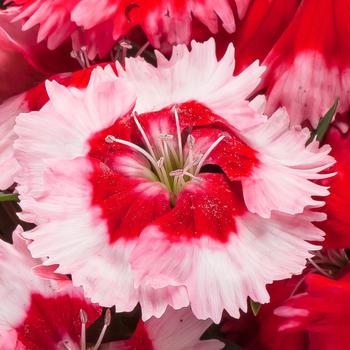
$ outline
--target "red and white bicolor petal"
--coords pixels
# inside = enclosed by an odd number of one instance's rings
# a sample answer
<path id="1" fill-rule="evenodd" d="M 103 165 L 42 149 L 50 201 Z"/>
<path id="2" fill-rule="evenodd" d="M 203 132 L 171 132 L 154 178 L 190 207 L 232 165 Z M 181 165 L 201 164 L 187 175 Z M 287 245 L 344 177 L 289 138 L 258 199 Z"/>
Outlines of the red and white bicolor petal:
<path id="1" fill-rule="evenodd" d="M 259 151 L 258 157 L 260 164 L 254 168 L 250 176 L 242 180 L 243 192 L 247 208 L 252 212 L 266 218 L 270 217 L 271 211 L 276 210 L 286 213 L 293 214 L 302 213 L 307 206 L 321 206 L 325 203 L 313 197 L 326 197 L 330 193 L 326 187 L 312 181 L 330 177 L 335 173 L 321 173 L 335 162 L 334 158 L 328 155 L 331 149 L 329 145 L 325 145 L 319 148 L 318 142 L 314 141 L 305 146 L 311 136 L 308 128 L 290 127 L 290 120 L 286 110 L 281 108 L 276 111 L 266 122 L 242 133 L 248 145 Z"/>
<path id="2" fill-rule="evenodd" d="M 268 101 L 266 110 L 269 115 L 281 106 L 286 107 L 292 119 L 292 123 L 297 125 L 306 120 L 310 121 L 313 127 L 317 126 L 319 120 L 333 104 L 337 97 L 340 97 L 338 112 L 342 113 L 349 111 L 350 71 L 349 61 L 350 55 L 350 47 L 348 39 L 350 33 L 346 18 L 350 15 L 349 0 L 338 1 L 328 0 L 305 0 L 300 5 L 293 20 L 273 48 L 263 63 L 267 68 L 267 72 L 264 78 L 263 86 L 267 88 Z"/>
<path id="3" fill-rule="evenodd" d="M 147 319 L 154 315 L 159 318 L 164 312 L 168 304 L 177 309 L 188 305 L 187 293 L 184 287 L 167 287 L 156 290 L 150 287 L 134 288 L 134 274 L 128 261 L 131 252 L 137 241 L 138 237 L 132 237 L 134 231 L 140 220 L 149 221 L 154 215 L 160 215 L 152 209 L 152 202 L 157 201 L 164 190 L 156 183 L 152 188 L 139 185 L 128 189 L 118 183 L 118 179 L 114 179 L 120 198 L 114 199 L 108 199 L 108 191 L 113 192 L 113 179 L 105 165 L 96 161 L 92 162 L 81 157 L 74 160 L 57 162 L 46 172 L 43 185 L 45 189 L 44 197 L 32 204 L 32 209 L 41 220 L 41 224 L 30 232 L 24 234 L 34 241 L 29 245 L 33 256 L 48 256 L 43 265 L 60 264 L 56 272 L 72 275 L 73 284 L 83 286 L 85 293 L 92 301 L 108 307 L 115 305 L 117 312 L 132 311 L 138 302 L 142 305 L 143 319 Z M 113 224 L 123 231 L 125 238 L 117 239 L 110 236 L 108 224 L 101 213 L 101 209 L 91 205 L 91 201 L 93 188 L 89 180 L 93 176 L 98 177 L 97 182 L 110 205 L 121 205 L 110 208 L 117 222 Z M 137 192 L 133 197 L 130 192 Z M 52 244 L 53 239 L 58 244 Z M 156 202 L 153 209 L 157 209 Z"/>
<path id="4" fill-rule="evenodd" d="M 0 167 L 1 171 L 0 178 L 0 190 L 4 190 L 11 186 L 14 183 L 14 179 L 19 168 L 18 162 L 14 154 L 14 150 L 13 146 L 14 142 L 17 137 L 13 130 L 15 125 L 16 117 L 21 113 L 25 113 L 31 111 L 36 111 L 41 109 L 49 99 L 44 82 L 42 82 L 36 87 L 21 94 L 8 99 L 0 105 L 0 132 L 1 136 L 0 147 Z M 51 79 L 58 81 L 66 86 L 73 86 L 80 89 L 86 88 L 92 71 L 94 66 L 71 73 L 62 73 L 54 75 Z"/>
<path id="5" fill-rule="evenodd" d="M 210 320 L 200 320 L 196 319 L 189 308 L 184 308 L 180 310 L 175 310 L 168 308 L 162 317 L 158 319 L 154 317 L 145 322 L 140 321 L 133 335 L 129 340 L 110 343 L 102 347 L 103 350 L 125 350 L 129 349 L 138 350 L 171 350 L 175 349 L 180 350 L 221 350 L 224 344 L 217 340 L 200 340 L 202 335 L 211 324 Z"/>
<path id="6" fill-rule="evenodd" d="M 327 176 L 319 173 L 332 164 L 333 159 L 327 155 L 328 147 L 319 149 L 317 142 L 305 147 L 306 132 L 297 128 L 289 129 L 289 120 L 281 110 L 268 121 L 261 112 L 265 100 L 260 97 L 249 103 L 248 98 L 258 83 L 263 70 L 254 64 L 236 77 L 232 77 L 232 46 L 221 61 L 217 62 L 213 40 L 203 44 L 193 43 L 191 53 L 183 46 L 178 46 L 169 62 L 160 55 L 158 69 L 139 59 L 127 59 L 125 71 L 119 66 L 119 77 L 107 69 L 95 69 L 87 89 L 79 90 L 52 83 L 46 85 L 50 100 L 38 113 L 24 114 L 17 118 L 16 154 L 22 168 L 17 178 L 24 219 L 34 222 L 38 226 L 25 236 L 32 240 L 29 248 L 35 257 L 48 257 L 44 264 L 59 265 L 57 272 L 71 275 L 74 284 L 83 286 L 87 295 L 104 306 L 116 305 L 117 311 L 129 311 L 140 301 L 144 319 L 163 314 L 168 304 L 177 309 L 190 304 L 196 317 L 219 321 L 223 309 L 238 318 L 240 308 L 245 310 L 247 296 L 259 302 L 268 302 L 265 284 L 301 272 L 311 251 L 320 248 L 306 241 L 322 241 L 323 232 L 311 223 L 325 218 L 322 214 L 309 213 L 308 207 L 316 204 L 311 197 L 326 194 L 324 188 L 309 181 Z M 272 190 L 274 185 L 298 192 L 298 201 L 277 200 Z M 255 190 L 258 194 L 255 203 L 251 197 Z M 295 153 L 287 154 L 293 145 Z M 243 110 L 246 117 L 239 117 Z"/>
<path id="7" fill-rule="evenodd" d="M 24 239 L 15 235 L 19 232 L 14 232 L 14 246 L 0 240 L 0 295 L 4 301 L 0 306 L 0 343 L 10 347 L 7 349 L 58 349 L 62 346 L 69 345 L 71 349 L 78 349 L 80 342 L 80 309 L 84 310 L 88 318 L 87 327 L 99 316 L 101 311 L 99 307 L 92 304 L 85 299 L 80 289 L 75 289 L 71 285 L 59 290 L 55 282 L 40 279 L 33 273 L 32 268 L 40 262 L 31 258 Z"/>
<path id="8" fill-rule="evenodd" d="M 15 143 L 16 152 L 15 157 L 23 169 L 14 180 L 19 184 L 18 190 L 21 195 L 27 194 L 31 198 L 37 197 L 43 189 L 40 179 L 42 170 L 48 165 L 44 163 L 52 159 L 70 159 L 88 154 L 89 149 L 88 138 L 100 128 L 108 127 L 118 117 L 125 114 L 133 106 L 134 96 L 127 85 L 115 81 L 115 75 L 111 67 L 107 66 L 104 70 L 100 66 L 95 70 L 85 91 L 73 88 L 68 89 L 54 81 L 45 83 L 50 102 L 39 111 L 34 111 L 27 114 L 21 114 L 17 117 L 15 130 L 17 134 L 22 136 Z M 25 215 L 27 205 L 23 197 L 22 206 Z M 29 221 L 36 222 L 34 218 L 25 218 Z M 115 103 L 107 103 L 103 100 L 115 101 Z M 67 105 L 71 109 L 67 114 Z M 46 118 L 49 113 L 51 118 Z"/>
<path id="9" fill-rule="evenodd" d="M 247 311 L 247 297 L 261 303 L 266 303 L 270 300 L 265 285 L 276 280 L 283 279 L 299 273 L 304 269 L 307 258 L 313 255 L 309 252 L 321 248 L 305 241 L 322 241 L 323 232 L 310 223 L 311 220 L 325 220 L 322 215 L 312 214 L 311 218 L 306 214 L 291 215 L 278 213 L 272 215 L 269 220 L 248 212 L 238 213 L 232 219 L 232 214 L 227 218 L 229 202 L 218 203 L 216 207 L 205 202 L 193 207 L 191 215 L 182 218 L 182 226 L 171 228 L 171 224 L 177 221 L 169 217 L 146 228 L 142 233 L 138 244 L 131 255 L 131 264 L 139 282 L 160 288 L 166 285 L 186 285 L 192 309 L 196 317 L 200 319 L 212 318 L 215 323 L 220 321 L 223 309 L 227 310 L 233 317 L 239 318 L 239 308 Z M 217 231 L 224 221 L 228 225 L 221 231 Z M 217 226 L 214 232 L 213 221 Z M 200 191 L 194 193 L 200 195 Z"/>

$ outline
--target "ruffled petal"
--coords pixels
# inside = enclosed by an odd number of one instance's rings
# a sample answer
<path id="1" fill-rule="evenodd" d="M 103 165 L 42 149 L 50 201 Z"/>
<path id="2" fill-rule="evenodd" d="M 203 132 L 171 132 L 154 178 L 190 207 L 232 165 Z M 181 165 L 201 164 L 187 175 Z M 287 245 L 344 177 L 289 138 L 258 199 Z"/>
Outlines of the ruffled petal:
<path id="1" fill-rule="evenodd" d="M 327 196 L 329 192 L 326 187 L 311 181 L 329 177 L 335 174 L 323 172 L 335 162 L 333 157 L 329 156 L 330 148 L 327 144 L 319 148 L 318 142 L 314 141 L 305 146 L 310 136 L 309 129 L 290 128 L 288 116 L 284 109 L 280 109 L 266 122 L 242 134 L 248 145 L 259 151 L 258 158 L 260 163 L 247 178 L 242 180 L 243 190 L 245 201 L 249 210 L 262 216 L 268 218 L 273 210 L 277 210 L 291 214 L 302 213 L 305 207 L 325 204 L 318 199 L 312 197 Z"/>
<path id="2" fill-rule="evenodd" d="M 170 105 L 191 101 L 199 102 L 230 122 L 235 128 L 242 129 L 258 124 L 265 118 L 256 114 L 249 106 L 247 99 L 259 83 L 264 69 L 255 62 L 243 72 L 236 76 L 232 75 L 234 67 L 234 49 L 230 44 L 223 58 L 218 62 L 215 51 L 215 41 L 211 39 L 203 44 L 192 42 L 192 50 L 190 51 L 183 45 L 176 46 L 169 61 L 159 53 L 157 53 L 158 68 L 139 58 L 127 58 L 125 71 L 120 65 L 117 67 L 119 75 L 133 85 L 138 97 L 136 103 L 135 110 L 140 113 L 148 112 L 161 109 Z"/>

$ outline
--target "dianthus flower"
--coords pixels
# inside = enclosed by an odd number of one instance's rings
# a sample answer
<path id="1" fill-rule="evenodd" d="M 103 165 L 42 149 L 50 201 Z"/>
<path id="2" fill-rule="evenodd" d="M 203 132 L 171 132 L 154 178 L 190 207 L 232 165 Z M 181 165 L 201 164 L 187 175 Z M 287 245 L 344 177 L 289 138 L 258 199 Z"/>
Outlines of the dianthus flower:
<path id="1" fill-rule="evenodd" d="M 259 83 L 263 69 L 256 62 L 237 76 L 232 75 L 234 68 L 234 51 L 231 44 L 222 60 L 216 61 L 214 40 L 201 44 L 193 42 L 191 52 L 184 45 L 176 46 L 170 60 L 157 53 L 157 68 L 139 58 L 126 59 L 125 69 L 118 65 L 118 78 L 110 67 L 94 69 L 86 90 L 65 87 L 55 82 L 47 82 L 48 102 L 40 111 L 19 115 L 16 122 L 15 156 L 21 167 L 16 178 L 22 209 L 21 217 L 38 225 L 25 236 L 31 239 L 30 250 L 35 257 L 48 257 L 44 264 L 58 264 L 58 272 L 72 275 L 73 285 L 82 285 L 88 297 L 103 306 L 115 305 L 118 312 L 131 310 L 140 302 L 144 319 L 163 314 L 168 304 L 176 309 L 191 304 L 194 315 L 199 319 L 211 318 L 218 323 L 224 308 L 235 317 L 239 317 L 239 308 L 246 310 L 247 296 L 262 304 L 270 300 L 264 285 L 302 271 L 306 260 L 318 246 L 306 242 L 322 240 L 323 232 L 313 225 L 312 221 L 323 220 L 323 215 L 309 209 L 323 203 L 312 197 L 328 195 L 327 189 L 311 180 L 329 177 L 323 171 L 333 163 L 329 146 L 319 147 L 317 141 L 304 146 L 310 135 L 308 129 L 290 128 L 288 114 L 281 108 L 268 120 L 262 113 L 265 99 L 261 96 L 249 102 L 248 97 Z"/>

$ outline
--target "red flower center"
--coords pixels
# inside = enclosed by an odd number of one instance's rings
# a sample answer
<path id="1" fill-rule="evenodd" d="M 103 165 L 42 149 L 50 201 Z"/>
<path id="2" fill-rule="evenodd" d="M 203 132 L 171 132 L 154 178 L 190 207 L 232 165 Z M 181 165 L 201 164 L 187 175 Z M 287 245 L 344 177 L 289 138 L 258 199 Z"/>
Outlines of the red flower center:
<path id="1" fill-rule="evenodd" d="M 117 120 L 113 126 L 96 134 L 90 139 L 90 155 L 94 169 L 91 180 L 94 186 L 93 203 L 101 207 L 113 236 L 112 241 L 116 240 L 120 235 L 132 237 L 139 234 L 143 228 L 168 212 L 178 213 L 180 207 L 188 202 L 189 197 L 193 198 L 192 202 L 201 207 L 204 216 L 206 211 L 215 210 L 217 218 L 221 217 L 229 226 L 234 227 L 234 216 L 242 209 L 240 189 L 233 189 L 237 184 L 232 183 L 248 175 L 257 161 L 254 150 L 249 147 L 237 137 L 232 127 L 222 118 L 201 104 L 194 102 L 190 102 L 177 106 L 170 106 L 159 111 L 141 114 L 132 113 Z"/>

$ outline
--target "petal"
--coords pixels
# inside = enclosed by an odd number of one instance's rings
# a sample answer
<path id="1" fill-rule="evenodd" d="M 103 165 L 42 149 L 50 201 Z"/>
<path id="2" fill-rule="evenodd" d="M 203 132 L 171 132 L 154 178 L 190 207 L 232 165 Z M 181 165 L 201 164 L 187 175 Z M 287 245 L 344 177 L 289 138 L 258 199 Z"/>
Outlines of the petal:
<path id="1" fill-rule="evenodd" d="M 248 296 L 257 302 L 264 303 L 270 301 L 265 285 L 275 280 L 287 278 L 294 274 L 301 273 L 305 266 L 307 258 L 312 256 L 310 251 L 321 248 L 306 242 L 306 240 L 314 241 L 321 240 L 324 233 L 311 224 L 309 215 L 303 214 L 297 215 L 275 214 L 268 220 L 251 213 L 235 216 L 236 232 L 230 234 L 226 242 L 221 242 L 198 232 L 197 236 L 191 239 L 175 239 L 159 225 L 150 226 L 142 233 L 140 241 L 132 253 L 131 258 L 132 267 L 136 274 L 137 281 L 159 287 L 166 285 L 183 285 L 187 288 L 192 309 L 196 317 L 200 319 L 205 319 L 209 317 L 215 322 L 219 322 L 224 309 L 234 317 L 239 318 L 239 308 L 245 311 L 247 307 L 246 301 Z"/>
<path id="2" fill-rule="evenodd" d="M 111 178 L 100 168 L 99 162 L 81 158 L 75 160 L 58 162 L 46 171 L 44 185 L 45 191 L 44 195 L 31 204 L 34 211 L 41 219 L 41 223 L 30 232 L 26 232 L 26 237 L 34 241 L 29 246 L 33 256 L 49 257 L 44 261 L 45 265 L 59 264 L 56 273 L 71 274 L 73 283 L 78 286 L 82 285 L 86 294 L 93 301 L 107 307 L 116 306 L 117 312 L 131 311 L 140 301 L 145 319 L 155 315 L 159 318 L 169 304 L 178 309 L 189 304 L 185 287 L 168 287 L 157 290 L 146 286 L 134 289 L 134 277 L 128 262 L 129 255 L 137 241 L 136 232 L 154 213 L 150 204 L 159 194 L 144 187 L 149 207 L 137 208 L 138 203 L 146 203 L 146 197 L 141 196 L 137 197 L 138 202 L 133 203 L 127 198 L 129 204 L 134 205 L 134 210 L 139 209 L 138 213 L 127 213 L 127 205 L 119 204 L 124 200 L 117 196 L 98 205 L 93 204 L 93 187 L 90 180 L 91 173 L 100 171 L 101 179 L 109 183 L 113 192 L 113 183 L 110 183 Z M 100 195 L 107 196 L 111 193 L 104 191 L 106 187 L 101 186 Z M 110 226 L 116 233 L 114 238 L 110 236 Z M 128 191 L 140 191 L 135 180 L 136 187 Z M 118 209 L 118 204 L 120 209 L 119 215 L 114 215 L 114 211 Z M 116 187 L 119 181 L 113 180 Z M 126 187 L 119 190 L 127 191 Z M 106 219 L 105 215 L 112 215 Z M 53 239 L 57 243 L 52 245 Z M 95 199 L 101 201 L 101 197 Z M 125 214 L 120 210 L 126 210 Z M 96 173 L 92 176 L 98 177 Z M 130 196 L 131 200 L 136 198 Z M 127 231 L 131 228 L 132 232 Z"/>
<path id="3" fill-rule="evenodd" d="M 0 106 L 0 131 L 1 135 L 0 140 L 0 166 L 1 170 L 0 179 L 0 189 L 4 190 L 11 186 L 14 182 L 14 178 L 19 168 L 18 162 L 15 158 L 14 153 L 13 144 L 16 137 L 13 130 L 15 123 L 16 116 L 21 112 L 26 111 L 26 104 L 24 100 L 24 95 L 22 94 L 7 100 L 2 104 Z"/>
<path id="4" fill-rule="evenodd" d="M 186 47 L 180 45 L 174 48 L 172 56 L 168 62 L 159 52 L 157 55 L 158 67 L 156 68 L 139 58 L 127 58 L 125 71 L 120 65 L 117 67 L 119 75 L 135 86 L 137 101 L 135 108 L 137 112 L 142 113 L 161 109 L 170 105 L 193 101 L 199 102 L 209 108 L 215 113 L 230 121 L 236 128 L 241 128 L 236 117 L 242 113 L 248 115 L 245 127 L 259 124 L 260 118 L 250 108 L 248 103 L 244 104 L 244 102 L 258 85 L 264 69 L 256 62 L 239 75 L 233 77 L 234 61 L 234 50 L 232 45 L 229 46 L 223 58 L 218 62 L 216 57 L 214 40 L 212 39 L 202 44 L 192 41 L 192 50 L 188 51 Z"/>
<path id="5" fill-rule="evenodd" d="M 333 157 L 329 156 L 330 147 L 326 145 L 319 148 L 317 141 L 311 142 L 308 146 L 304 146 L 310 137 L 309 129 L 289 128 L 289 118 L 284 109 L 280 109 L 265 123 L 243 133 L 246 143 L 253 148 L 259 151 L 257 157 L 261 163 L 253 169 L 249 176 L 242 180 L 243 190 L 245 201 L 249 210 L 266 218 L 270 217 L 272 209 L 291 214 L 302 213 L 305 207 L 323 204 L 320 200 L 313 199 L 313 196 L 325 196 L 329 194 L 326 187 L 311 181 L 329 177 L 333 174 L 321 173 L 335 162 Z"/>
<path id="6" fill-rule="evenodd" d="M 116 78 L 109 67 L 103 69 L 98 67 L 93 71 L 90 81 L 85 93 L 73 88 L 67 88 L 55 82 L 47 82 L 46 86 L 50 101 L 39 111 L 21 115 L 17 118 L 15 132 L 19 138 L 15 141 L 16 158 L 24 170 L 18 174 L 15 181 L 19 184 L 18 190 L 21 195 L 34 197 L 39 195 L 42 190 L 42 171 L 48 166 L 44 163 L 52 159 L 71 159 L 88 153 L 90 148 L 89 139 L 97 132 L 110 126 L 119 118 L 128 113 L 134 102 L 134 95 L 127 85 Z M 96 88 L 96 95 L 92 92 Z M 50 118 L 46 117 L 49 113 Z"/>

